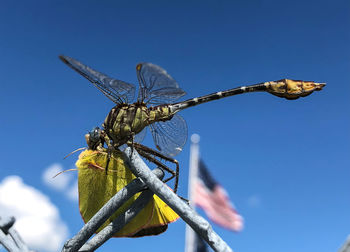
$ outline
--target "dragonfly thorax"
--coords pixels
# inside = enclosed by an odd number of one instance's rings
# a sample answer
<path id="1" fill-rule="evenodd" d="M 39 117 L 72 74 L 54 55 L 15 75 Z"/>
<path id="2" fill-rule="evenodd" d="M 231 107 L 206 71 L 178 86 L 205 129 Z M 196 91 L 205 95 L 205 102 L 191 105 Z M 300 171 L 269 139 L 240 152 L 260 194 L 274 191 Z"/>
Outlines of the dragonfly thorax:
<path id="1" fill-rule="evenodd" d="M 171 119 L 173 115 L 170 111 L 169 107 L 165 105 L 153 107 L 148 108 L 144 103 L 137 103 L 131 104 L 122 104 L 118 105 L 111 109 L 104 122 L 103 126 L 109 138 L 113 141 L 113 145 L 117 147 L 131 141 L 133 137 L 139 133 L 147 126 L 155 122 L 162 121 L 166 121 Z"/>

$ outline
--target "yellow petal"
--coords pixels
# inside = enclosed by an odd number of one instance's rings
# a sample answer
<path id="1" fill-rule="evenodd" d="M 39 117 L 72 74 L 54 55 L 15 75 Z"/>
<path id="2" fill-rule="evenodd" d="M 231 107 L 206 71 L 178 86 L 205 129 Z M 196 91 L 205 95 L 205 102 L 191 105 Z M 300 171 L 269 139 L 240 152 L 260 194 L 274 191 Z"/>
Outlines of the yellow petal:
<path id="1" fill-rule="evenodd" d="M 118 150 L 113 152 L 109 161 L 107 174 L 105 170 L 107 163 L 107 154 L 105 150 L 99 151 L 86 150 L 80 154 L 79 158 L 76 164 L 78 171 L 79 203 L 79 208 L 84 222 L 89 221 L 92 217 L 108 200 L 129 183 L 136 178 L 127 167 L 124 154 Z M 166 225 L 180 218 L 174 211 L 155 195 L 152 200 L 147 204 L 145 208 L 141 210 L 137 216 L 126 225 L 117 233 L 113 237 L 127 237 L 151 235 L 156 235 L 166 230 Z M 132 197 L 109 218 L 98 231 L 99 231 L 114 220 L 115 218 L 126 210 L 136 200 L 140 193 L 137 193 Z"/>

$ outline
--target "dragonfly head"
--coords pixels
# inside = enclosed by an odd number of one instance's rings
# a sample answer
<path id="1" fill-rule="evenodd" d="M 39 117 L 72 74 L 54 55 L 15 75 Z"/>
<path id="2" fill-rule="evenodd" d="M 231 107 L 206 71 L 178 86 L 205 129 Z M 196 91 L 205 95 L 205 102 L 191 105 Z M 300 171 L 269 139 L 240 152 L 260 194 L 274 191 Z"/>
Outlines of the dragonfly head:
<path id="1" fill-rule="evenodd" d="M 102 144 L 101 129 L 98 127 L 96 127 L 93 129 L 87 134 L 85 136 L 86 141 L 89 148 L 89 149 L 96 150 L 99 145 Z"/>

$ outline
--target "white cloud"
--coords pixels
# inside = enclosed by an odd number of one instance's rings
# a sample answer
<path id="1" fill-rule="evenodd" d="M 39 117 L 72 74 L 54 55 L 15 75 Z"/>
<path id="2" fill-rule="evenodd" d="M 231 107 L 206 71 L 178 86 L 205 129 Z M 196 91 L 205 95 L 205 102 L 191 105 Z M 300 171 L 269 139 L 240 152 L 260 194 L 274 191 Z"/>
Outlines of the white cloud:
<path id="1" fill-rule="evenodd" d="M 74 201 L 78 202 L 78 184 L 77 180 L 73 181 L 72 182 L 73 176 L 73 174 L 69 172 L 69 170 L 66 172 L 60 173 L 64 170 L 61 164 L 57 163 L 54 163 L 45 169 L 42 175 L 42 179 L 45 185 L 46 185 L 51 188 L 64 193 L 67 198 L 73 201 Z"/>
<path id="2" fill-rule="evenodd" d="M 248 206 L 256 208 L 256 207 L 260 207 L 262 203 L 262 200 L 260 196 L 255 194 L 256 195 L 251 195 L 247 200 L 247 202 Z"/>
<path id="3" fill-rule="evenodd" d="M 78 202 L 78 197 L 79 199 L 78 192 L 78 182 L 77 179 L 71 187 L 70 185 L 70 187 L 66 192 L 66 196 L 70 199 L 76 202 Z"/>
<path id="4" fill-rule="evenodd" d="M 24 184 L 21 178 L 17 176 L 11 176 L 4 178 L 0 185 L 0 215 L 9 216 L 14 216 L 16 220 L 14 228 L 16 229 L 30 248 L 42 251 L 59 251 L 62 247 L 64 242 L 68 236 L 68 229 L 65 223 L 60 218 L 58 208 L 52 203 L 48 197 L 38 190 L 33 187 Z"/>
<path id="5" fill-rule="evenodd" d="M 72 178 L 72 175 L 67 172 L 62 173 L 55 177 L 54 176 L 63 171 L 63 166 L 57 163 L 55 163 L 53 164 L 47 168 L 45 170 L 42 175 L 42 179 L 45 184 L 50 187 L 56 190 L 63 191 L 67 189 L 68 185 Z"/>

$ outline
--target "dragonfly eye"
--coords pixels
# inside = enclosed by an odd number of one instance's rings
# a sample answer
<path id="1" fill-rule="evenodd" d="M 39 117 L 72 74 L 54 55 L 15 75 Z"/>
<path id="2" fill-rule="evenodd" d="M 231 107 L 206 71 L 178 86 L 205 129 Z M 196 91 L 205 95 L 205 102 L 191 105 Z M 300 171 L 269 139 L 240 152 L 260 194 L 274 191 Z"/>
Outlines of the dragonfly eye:
<path id="1" fill-rule="evenodd" d="M 101 129 L 98 127 L 96 127 L 90 131 L 86 136 L 86 140 L 88 145 L 90 149 L 96 149 L 97 147 L 101 142 Z"/>
<path id="2" fill-rule="evenodd" d="M 98 140 L 100 139 L 101 135 L 101 129 L 99 127 L 95 127 L 94 129 L 89 132 L 90 138 L 91 141 Z"/>

